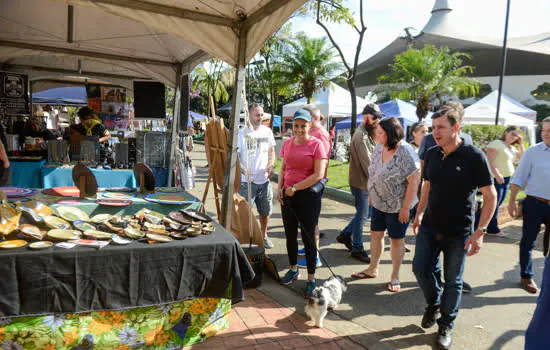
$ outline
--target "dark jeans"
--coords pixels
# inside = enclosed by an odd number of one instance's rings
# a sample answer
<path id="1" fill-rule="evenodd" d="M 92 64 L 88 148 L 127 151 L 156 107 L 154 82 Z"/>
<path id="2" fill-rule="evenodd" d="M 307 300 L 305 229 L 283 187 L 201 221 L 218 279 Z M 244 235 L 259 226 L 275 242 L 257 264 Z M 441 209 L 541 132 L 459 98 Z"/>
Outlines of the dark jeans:
<path id="1" fill-rule="evenodd" d="M 439 325 L 445 327 L 453 327 L 453 323 L 458 314 L 462 291 L 463 283 L 462 276 L 464 269 L 466 254 L 464 247 L 468 237 L 463 235 L 445 234 L 440 233 L 422 225 L 416 240 L 416 249 L 413 261 L 413 271 L 424 294 L 426 301 L 429 306 L 440 306 L 441 317 L 438 321 Z M 445 282 L 442 282 L 441 273 L 441 253 L 443 253 L 443 270 Z"/>
<path id="2" fill-rule="evenodd" d="M 356 252 L 360 252 L 364 250 L 363 241 L 363 225 L 370 216 L 369 196 L 367 190 L 363 190 L 350 186 L 351 192 L 355 199 L 355 203 L 356 213 L 352 219 L 341 233 L 345 236 L 352 237 L 352 251 Z"/>
<path id="3" fill-rule="evenodd" d="M 528 195 L 523 201 L 522 208 L 523 222 L 522 237 L 520 243 L 520 264 L 521 278 L 529 279 L 533 278 L 532 251 L 536 244 L 536 240 L 542 224 L 546 222 L 550 222 L 550 205 L 538 200 Z"/>
<path id="4" fill-rule="evenodd" d="M 525 350 L 541 350 L 548 349 L 548 338 L 547 333 L 550 328 L 550 302 L 550 259 L 546 258 L 540 295 L 538 299 L 536 308 L 532 319 L 525 334 Z"/>
<path id="5" fill-rule="evenodd" d="M 297 263 L 298 249 L 298 227 L 301 228 L 302 241 L 303 241 L 306 254 L 306 259 L 308 274 L 315 274 L 316 267 L 317 251 L 315 240 L 315 227 L 317 226 L 321 208 L 321 202 L 322 192 L 318 193 L 314 193 L 308 190 L 299 190 L 291 197 L 284 197 L 284 204 L 281 208 L 284 227 L 285 231 L 287 251 L 290 265 L 294 267 Z"/>
<path id="6" fill-rule="evenodd" d="M 498 226 L 498 222 L 499 208 L 505 199 L 509 189 L 509 184 L 511 177 L 504 177 L 504 184 L 499 184 L 494 178 L 494 184 L 497 194 L 497 205 L 493 216 L 487 228 L 487 233 L 499 233 L 500 229 Z M 476 212 L 475 223 L 475 228 L 477 229 L 481 213 L 481 208 L 478 207 Z"/>

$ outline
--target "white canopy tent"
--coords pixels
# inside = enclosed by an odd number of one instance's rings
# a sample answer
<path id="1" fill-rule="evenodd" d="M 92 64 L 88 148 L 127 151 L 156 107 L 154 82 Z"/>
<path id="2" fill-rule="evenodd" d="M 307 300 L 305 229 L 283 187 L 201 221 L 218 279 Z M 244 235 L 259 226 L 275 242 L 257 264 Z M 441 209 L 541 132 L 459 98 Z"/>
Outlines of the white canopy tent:
<path id="1" fill-rule="evenodd" d="M 463 121 L 462 125 L 494 125 L 496 116 L 496 107 L 492 105 L 482 103 L 482 99 L 478 102 L 465 109 Z M 502 109 L 499 115 L 499 124 L 507 126 L 515 125 L 525 130 L 528 136 L 530 144 L 534 144 L 535 140 L 535 133 L 536 123 L 528 117 L 521 116 L 509 112 Z"/>
<path id="2" fill-rule="evenodd" d="M 323 88 L 316 92 L 312 98 L 312 102 L 308 105 L 318 107 L 322 114 L 328 117 L 349 117 L 351 114 L 351 97 L 349 91 L 333 83 L 332 82 L 328 88 Z M 304 97 L 283 106 L 283 117 L 293 116 L 296 111 L 305 107 L 308 106 L 307 99 Z M 357 97 L 357 102 L 358 110 L 362 110 L 366 103 L 364 99 Z"/>
<path id="3" fill-rule="evenodd" d="M 255 54 L 272 33 L 276 31 L 306 0 L 185 0 L 2 0 L 0 4 L 0 69 L 28 73 L 31 80 L 37 79 L 67 77 L 114 79 L 125 81 L 142 80 L 156 80 L 176 88 L 176 101 L 173 134 L 177 137 L 180 113 L 188 113 L 188 107 L 181 103 L 182 91 L 188 89 L 188 74 L 197 63 L 209 57 L 217 57 L 238 69 L 234 92 L 233 111 L 242 109 L 244 81 L 244 66 Z M 234 171 L 227 171 L 224 188 L 222 222 L 227 228 L 230 224 L 233 186 L 227 185 L 234 182 Z M 238 119 L 232 114 L 233 132 L 230 137 L 230 146 L 227 167 L 234 170 L 236 163 L 236 138 Z M 174 141 L 171 152 L 171 167 L 173 163 L 176 148 Z"/>
<path id="4" fill-rule="evenodd" d="M 536 122 L 537 112 L 525 106 L 506 95 L 502 93 L 501 97 L 500 110 L 501 113 L 509 113 L 524 117 L 532 121 L 532 122 Z M 494 90 L 489 94 L 472 105 L 473 106 L 479 104 L 492 106 L 496 109 L 498 97 L 498 90 Z M 500 114 L 499 117 L 500 120 Z"/>

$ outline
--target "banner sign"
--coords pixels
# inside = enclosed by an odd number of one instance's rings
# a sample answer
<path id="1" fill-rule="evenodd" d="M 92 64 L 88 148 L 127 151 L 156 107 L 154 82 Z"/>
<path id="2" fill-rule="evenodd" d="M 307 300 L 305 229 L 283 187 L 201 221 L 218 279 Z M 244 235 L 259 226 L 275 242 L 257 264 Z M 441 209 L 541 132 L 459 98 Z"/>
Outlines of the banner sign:
<path id="1" fill-rule="evenodd" d="M 28 75 L 23 74 L 0 71 L 0 113 L 7 115 L 30 115 L 28 87 Z"/>

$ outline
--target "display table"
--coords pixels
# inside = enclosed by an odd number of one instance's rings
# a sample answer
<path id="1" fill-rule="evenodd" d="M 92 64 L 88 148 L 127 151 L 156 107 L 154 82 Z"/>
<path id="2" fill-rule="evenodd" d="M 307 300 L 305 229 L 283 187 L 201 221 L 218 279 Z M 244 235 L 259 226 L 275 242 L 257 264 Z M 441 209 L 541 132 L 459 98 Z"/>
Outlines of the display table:
<path id="1" fill-rule="evenodd" d="M 46 162 L 45 160 L 37 161 L 10 161 L 12 174 L 11 186 L 17 187 L 36 188 L 42 187 L 41 172 L 41 168 Z"/>
<path id="2" fill-rule="evenodd" d="M 82 247 L 67 249 L 55 247 L 39 251 L 24 248 L 0 251 L 0 318 L 0 338 L 10 339 L 26 349 L 70 349 L 89 340 L 93 341 L 94 347 L 104 349 L 155 348 L 174 348 L 199 342 L 228 326 L 226 317 L 233 302 L 243 300 L 242 283 L 253 279 L 254 273 L 237 241 L 221 225 L 215 224 L 216 230 L 211 234 L 165 243 L 149 244 L 137 240 L 126 246 L 109 245 L 101 249 Z M 74 206 L 92 215 L 108 212 L 90 200 L 79 201 L 75 198 Z M 181 206 L 160 205 L 146 202 L 149 209 L 161 212 L 181 209 Z M 141 198 L 137 198 L 135 205 L 117 210 L 121 214 L 133 214 L 139 209 Z M 42 200 L 49 196 L 39 195 L 37 199 Z M 199 201 L 191 206 L 201 206 Z"/>
<path id="3" fill-rule="evenodd" d="M 129 169 L 118 169 L 114 170 L 96 169 L 91 169 L 97 180 L 98 186 L 102 188 L 117 187 L 137 187 L 137 183 L 134 177 L 133 170 Z M 42 183 L 40 187 L 47 188 L 66 186 L 75 186 L 72 177 L 72 168 L 56 168 L 42 167 L 41 171 Z"/>

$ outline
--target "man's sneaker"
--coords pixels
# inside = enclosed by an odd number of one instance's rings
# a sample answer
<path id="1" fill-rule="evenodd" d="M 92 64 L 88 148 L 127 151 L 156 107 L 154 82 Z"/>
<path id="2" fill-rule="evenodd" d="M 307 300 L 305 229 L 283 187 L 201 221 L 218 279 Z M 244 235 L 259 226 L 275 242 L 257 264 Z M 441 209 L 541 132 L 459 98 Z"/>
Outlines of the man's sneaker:
<path id="1" fill-rule="evenodd" d="M 264 247 L 268 249 L 274 248 L 274 244 L 273 243 L 269 238 L 269 237 L 265 236 L 267 237 L 264 237 Z"/>
<path id="2" fill-rule="evenodd" d="M 432 306 L 430 305 L 426 307 L 422 320 L 421 325 L 422 328 L 426 329 L 430 328 L 435 324 L 437 319 L 439 315 L 439 306 Z"/>
<path id="3" fill-rule="evenodd" d="M 451 348 L 452 340 L 452 334 L 451 336 L 452 331 L 450 327 L 441 326 L 440 327 L 437 334 L 437 344 L 439 349 L 443 350 L 447 350 Z"/>
<path id="4" fill-rule="evenodd" d="M 298 250 L 298 255 L 302 255 L 301 256 L 305 255 L 305 248 L 302 248 Z"/>
<path id="5" fill-rule="evenodd" d="M 287 285 L 298 279 L 300 277 L 299 270 L 293 271 L 290 268 L 282 279 L 281 277 L 280 284 L 285 285 Z"/>
<path id="6" fill-rule="evenodd" d="M 342 234 L 341 234 L 337 236 L 336 239 L 339 243 L 344 244 L 349 251 L 353 250 L 352 249 L 352 246 L 351 237 L 347 236 L 345 236 Z"/>
<path id="7" fill-rule="evenodd" d="M 472 293 L 472 287 L 467 283 L 463 281 L 463 287 L 462 292 L 466 294 L 468 294 Z"/>
<path id="8" fill-rule="evenodd" d="M 310 280 L 312 281 L 308 281 L 306 287 L 304 291 L 304 298 L 309 299 L 312 295 L 313 290 L 316 288 L 316 281 L 314 280 Z"/>
<path id="9" fill-rule="evenodd" d="M 358 252 L 353 252 L 351 253 L 351 257 L 352 257 L 366 263 L 370 263 L 371 261 L 371 260 L 367 252 L 363 250 Z"/>
<path id="10" fill-rule="evenodd" d="M 298 261 L 297 265 L 298 267 L 307 268 L 307 263 L 306 258 L 302 259 L 303 260 Z M 320 259 L 318 255 L 316 261 L 316 266 L 317 268 L 322 267 L 322 264 Z"/>

